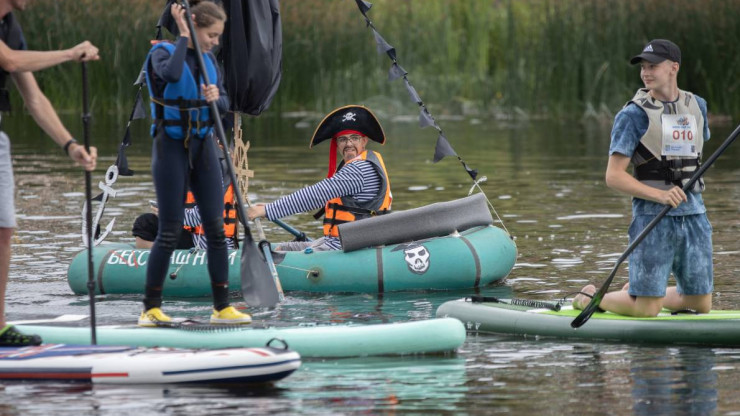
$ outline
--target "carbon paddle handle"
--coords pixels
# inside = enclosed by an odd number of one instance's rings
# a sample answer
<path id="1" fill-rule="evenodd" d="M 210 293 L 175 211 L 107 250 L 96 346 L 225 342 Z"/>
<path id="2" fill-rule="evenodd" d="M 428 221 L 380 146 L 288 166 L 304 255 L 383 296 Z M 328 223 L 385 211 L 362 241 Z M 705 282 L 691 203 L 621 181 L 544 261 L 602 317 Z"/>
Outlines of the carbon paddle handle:
<path id="1" fill-rule="evenodd" d="M 600 303 L 607 291 L 620 265 L 629 255 L 635 248 L 670 210 L 673 207 L 667 204 L 663 209 L 645 228 L 635 239 L 618 259 L 609 276 L 599 289 L 594 295 L 591 301 L 575 319 L 570 324 L 573 329 L 578 328 L 587 322 L 595 311 L 598 309 Z M 704 173 L 729 146 L 733 143 L 740 133 L 740 125 L 739 124 L 730 135 L 714 153 L 695 172 L 686 184 L 682 188 L 685 193 L 689 191 Z"/>
<path id="2" fill-rule="evenodd" d="M 88 278 L 87 287 L 89 296 L 90 310 L 91 344 L 96 346 L 96 325 L 95 302 L 95 286 L 93 253 L 92 206 L 92 198 L 91 173 L 85 168 L 85 191 L 87 208 L 86 211 L 86 225 L 88 260 Z M 83 112 L 82 116 L 83 128 L 83 141 L 86 152 L 90 153 L 90 143 L 89 126 L 90 118 L 88 96 L 88 83 L 87 66 L 85 61 L 81 62 L 82 86 L 82 102 Z"/>

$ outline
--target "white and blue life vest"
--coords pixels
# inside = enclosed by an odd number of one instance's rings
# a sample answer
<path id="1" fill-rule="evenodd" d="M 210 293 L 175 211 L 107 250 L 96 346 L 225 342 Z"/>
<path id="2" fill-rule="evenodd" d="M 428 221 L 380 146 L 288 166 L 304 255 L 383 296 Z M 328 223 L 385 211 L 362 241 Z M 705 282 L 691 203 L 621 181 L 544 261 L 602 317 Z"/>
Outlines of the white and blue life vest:
<path id="1" fill-rule="evenodd" d="M 666 103 L 654 99 L 647 89 L 639 89 L 629 104 L 636 104 L 646 112 L 649 122 L 648 127 L 632 157 L 634 168 L 634 176 L 640 181 L 650 186 L 665 190 L 675 186 L 683 187 L 701 165 L 701 157 L 703 149 L 705 119 L 692 93 L 680 90 L 678 99 L 674 102 Z M 701 192 L 705 189 L 704 181 L 700 178 L 692 187 L 691 192 Z"/>

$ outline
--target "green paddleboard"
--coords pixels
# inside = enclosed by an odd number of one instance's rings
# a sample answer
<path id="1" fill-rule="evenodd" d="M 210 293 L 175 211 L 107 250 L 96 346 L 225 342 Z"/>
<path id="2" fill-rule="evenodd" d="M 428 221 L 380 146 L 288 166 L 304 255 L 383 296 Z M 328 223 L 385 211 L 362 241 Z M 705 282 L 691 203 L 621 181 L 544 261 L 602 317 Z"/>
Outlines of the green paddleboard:
<path id="1" fill-rule="evenodd" d="M 596 312 L 584 325 L 577 329 L 573 329 L 570 324 L 581 311 L 573 309 L 570 304 L 563 305 L 560 311 L 499 303 L 476 303 L 465 299 L 445 302 L 437 310 L 436 317 L 453 317 L 463 322 L 469 332 L 493 333 L 545 337 L 553 337 L 638 343 L 679 344 L 688 344 L 714 346 L 740 346 L 740 310 L 718 310 L 705 314 L 684 313 L 672 314 L 668 311 L 664 311 L 654 318 L 638 318 L 608 313 Z"/>

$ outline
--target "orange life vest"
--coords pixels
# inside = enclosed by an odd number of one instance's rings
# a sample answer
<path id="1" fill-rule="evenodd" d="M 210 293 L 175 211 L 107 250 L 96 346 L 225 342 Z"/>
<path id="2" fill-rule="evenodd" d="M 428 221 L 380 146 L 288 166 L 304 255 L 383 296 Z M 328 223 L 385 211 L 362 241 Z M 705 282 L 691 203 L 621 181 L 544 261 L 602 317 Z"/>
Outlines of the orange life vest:
<path id="1" fill-rule="evenodd" d="M 360 202 L 349 196 L 335 198 L 327 202 L 325 209 L 325 215 L 323 223 L 324 235 L 328 236 L 339 237 L 337 225 L 344 223 L 367 218 L 376 215 L 388 213 L 391 209 L 392 197 L 388 174 L 382 158 L 380 154 L 376 152 L 366 150 L 358 156 L 346 163 L 352 163 L 361 160 L 365 160 L 371 163 L 381 178 L 381 189 L 377 196 L 372 200 Z"/>
<path id="2" fill-rule="evenodd" d="M 238 224 L 235 197 L 233 190 L 233 184 L 229 184 L 224 195 L 224 227 L 225 237 L 228 239 L 235 239 L 237 234 L 237 222 Z M 188 191 L 186 197 L 185 208 L 191 208 L 195 207 L 196 203 L 195 197 L 191 191 Z M 202 224 L 195 227 L 183 226 L 184 229 L 194 234 L 205 235 Z"/>

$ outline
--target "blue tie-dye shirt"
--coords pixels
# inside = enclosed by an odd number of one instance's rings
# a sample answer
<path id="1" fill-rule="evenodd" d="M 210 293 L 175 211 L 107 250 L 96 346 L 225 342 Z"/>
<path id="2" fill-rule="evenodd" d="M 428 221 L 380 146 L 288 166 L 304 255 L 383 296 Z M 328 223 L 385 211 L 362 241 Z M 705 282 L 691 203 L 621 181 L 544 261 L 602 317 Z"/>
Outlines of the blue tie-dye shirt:
<path id="1" fill-rule="evenodd" d="M 631 158 L 637 147 L 641 138 L 648 129 L 649 119 L 645 111 L 633 102 L 626 106 L 616 115 L 611 134 L 611 142 L 609 150 L 609 155 L 617 153 Z M 687 197 L 688 201 L 681 204 L 676 208 L 670 210 L 666 215 L 673 216 L 701 214 L 706 212 L 701 193 L 688 192 Z M 666 205 L 660 204 L 639 198 L 632 198 L 633 216 L 642 215 L 658 215 Z M 707 107 L 706 101 L 698 96 L 694 95 L 705 121 L 704 126 L 704 133 L 705 141 L 709 140 L 710 134 L 708 126 Z"/>

